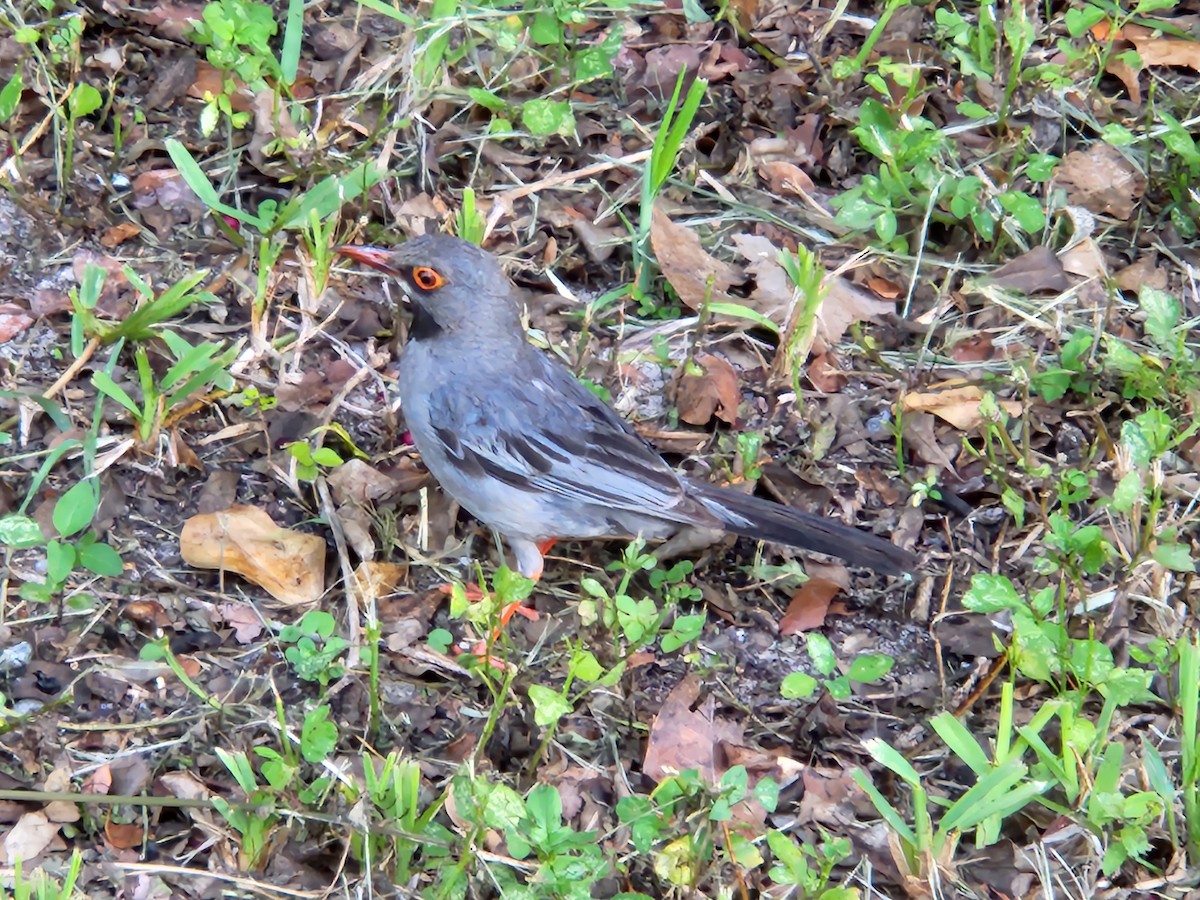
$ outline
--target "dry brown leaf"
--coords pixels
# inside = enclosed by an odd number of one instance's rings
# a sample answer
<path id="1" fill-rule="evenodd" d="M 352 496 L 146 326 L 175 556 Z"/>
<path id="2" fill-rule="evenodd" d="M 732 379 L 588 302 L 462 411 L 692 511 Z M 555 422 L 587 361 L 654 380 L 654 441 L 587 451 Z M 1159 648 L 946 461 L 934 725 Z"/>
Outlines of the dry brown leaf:
<path id="1" fill-rule="evenodd" d="M 142 230 L 137 224 L 130 222 L 123 222 L 115 225 L 106 230 L 99 240 L 104 247 L 111 249 L 139 234 Z"/>
<path id="2" fill-rule="evenodd" d="M 381 598 L 394 592 L 403 581 L 408 567 L 393 563 L 365 561 L 361 563 L 353 573 L 355 586 L 361 598 L 368 598 L 377 601 Z"/>
<path id="3" fill-rule="evenodd" d="M 1158 263 L 1158 254 L 1152 251 L 1144 254 L 1128 266 L 1115 273 L 1115 281 L 1122 290 L 1137 294 L 1144 285 L 1162 290 L 1167 288 L 1168 281 L 1166 271 Z"/>
<path id="4" fill-rule="evenodd" d="M 714 415 L 731 426 L 736 423 L 740 398 L 739 379 L 733 367 L 724 359 L 708 354 L 697 356 L 695 363 L 703 369 L 703 374 L 686 374 L 680 381 L 676 396 L 676 402 L 681 420 L 691 425 L 706 425 Z"/>
<path id="5" fill-rule="evenodd" d="M 105 837 L 108 843 L 117 849 L 123 850 L 141 846 L 145 837 L 142 824 L 122 824 L 109 820 L 105 826 Z"/>
<path id="6" fill-rule="evenodd" d="M 1038 245 L 994 270 L 987 277 L 988 282 L 1004 289 L 1023 294 L 1031 294 L 1041 292 L 1061 292 L 1067 290 L 1070 285 L 1059 259 L 1050 248 Z"/>
<path id="7" fill-rule="evenodd" d="M 233 629 L 235 640 L 241 644 L 248 644 L 258 639 L 264 631 L 263 619 L 250 604 L 230 602 L 219 604 L 216 609 L 217 616 Z"/>
<path id="8" fill-rule="evenodd" d="M 5 836 L 1 845 L 4 864 L 11 864 L 18 860 L 31 860 L 45 851 L 58 835 L 59 825 L 51 822 L 42 811 L 25 813 Z"/>
<path id="9" fill-rule="evenodd" d="M 901 400 L 904 412 L 927 412 L 937 416 L 962 431 L 968 431 L 979 427 L 983 421 L 979 408 L 985 392 L 976 385 L 948 382 L 940 389 L 905 394 Z M 1019 416 L 1023 407 L 1018 401 L 996 399 L 997 404 L 1012 416 Z"/>
<path id="10" fill-rule="evenodd" d="M 827 292 L 823 299 L 817 317 L 816 339 L 813 346 L 818 353 L 841 341 L 849 326 L 864 321 L 875 321 L 884 316 L 896 314 L 895 302 L 878 298 L 844 277 L 826 278 Z"/>
<path id="11" fill-rule="evenodd" d="M 895 303 L 878 298 L 843 277 L 826 278 L 826 291 L 817 314 L 811 351 L 821 354 L 840 341 L 848 328 L 857 322 L 877 319 L 882 316 L 895 313 Z M 744 304 L 767 316 L 782 329 L 786 327 L 793 301 L 793 290 L 786 273 L 778 261 L 778 248 L 764 237 L 753 235 L 736 235 L 731 240 L 747 261 L 746 270 L 755 276 L 755 290 Z"/>
<path id="12" fill-rule="evenodd" d="M 322 538 L 277 526 L 266 512 L 250 506 L 235 506 L 223 511 L 194 516 L 185 522 L 180 538 L 180 548 L 184 561 L 195 567 L 234 572 L 262 587 L 278 600 L 291 605 L 315 602 L 324 592 L 326 544 Z"/>
<path id="13" fill-rule="evenodd" d="M 801 197 L 809 196 L 815 189 L 815 182 L 798 166 L 785 160 L 768 160 L 759 165 L 759 174 L 768 184 L 770 192 L 776 195 L 791 195 Z"/>
<path id="14" fill-rule="evenodd" d="M 956 343 L 947 353 L 950 358 L 961 363 L 979 362 L 988 361 L 994 357 L 995 350 L 992 338 L 986 334 L 975 334 Z"/>
<path id="15" fill-rule="evenodd" d="M 785 613 L 779 622 L 780 634 L 785 635 L 793 635 L 818 628 L 823 625 L 831 601 L 841 588 L 837 583 L 823 579 L 811 578 L 795 591 Z"/>
<path id="16" fill-rule="evenodd" d="M 841 368 L 835 355 L 827 350 L 812 357 L 807 369 L 807 375 L 809 380 L 817 390 L 827 394 L 838 393 L 846 386 L 847 379 Z"/>
<path id="17" fill-rule="evenodd" d="M 736 302 L 726 292 L 738 277 L 735 270 L 729 265 L 714 258 L 704 250 L 697 235 L 686 227 L 675 223 L 656 205 L 653 210 L 650 235 L 652 247 L 661 270 L 684 304 L 695 310 L 710 302 Z"/>
<path id="18" fill-rule="evenodd" d="M 6 342 L 29 328 L 35 320 L 23 310 L 13 304 L 5 304 L 0 309 L 0 343 Z"/>
<path id="19" fill-rule="evenodd" d="M 655 782 L 694 767 L 709 784 L 718 784 L 724 769 L 719 761 L 718 746 L 722 741 L 741 745 L 743 730 L 738 723 L 714 716 L 715 704 L 711 695 L 696 709 L 691 708 L 700 695 L 700 683 L 694 676 L 688 675 L 672 690 L 652 723 L 642 772 Z"/>
<path id="20" fill-rule="evenodd" d="M 1200 71 L 1200 42 L 1172 37 L 1163 37 L 1162 32 L 1150 27 L 1131 23 L 1111 32 L 1107 20 L 1093 26 L 1092 33 L 1099 40 L 1129 41 L 1134 45 L 1143 68 L 1158 66 L 1177 66 Z"/>
<path id="21" fill-rule="evenodd" d="M 1069 274 L 1090 279 L 1108 279 L 1107 267 L 1100 248 L 1092 238 L 1086 238 L 1059 254 L 1059 260 L 1064 271 Z"/>
<path id="22" fill-rule="evenodd" d="M 1054 183 L 1066 191 L 1069 203 L 1083 207 L 1096 214 L 1110 214 L 1122 220 L 1129 220 L 1145 190 L 1146 178 L 1116 148 L 1102 142 L 1095 142 L 1086 150 L 1073 151 L 1063 158 L 1056 171 Z"/>
<path id="23" fill-rule="evenodd" d="M 408 473 L 398 469 L 396 474 L 384 472 L 357 458 L 351 458 L 331 471 L 327 477 L 334 499 L 339 507 L 345 504 L 371 504 L 409 489 L 412 479 Z"/>

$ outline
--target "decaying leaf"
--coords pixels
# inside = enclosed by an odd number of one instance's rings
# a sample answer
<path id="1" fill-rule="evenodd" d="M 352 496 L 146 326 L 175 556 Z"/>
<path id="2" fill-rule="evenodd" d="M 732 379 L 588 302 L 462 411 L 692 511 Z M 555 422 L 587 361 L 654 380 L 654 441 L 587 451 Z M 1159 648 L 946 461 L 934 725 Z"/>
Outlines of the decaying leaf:
<path id="1" fill-rule="evenodd" d="M 1056 172 L 1054 183 L 1066 190 L 1069 204 L 1082 206 L 1096 214 L 1110 214 L 1123 221 L 1130 218 L 1146 187 L 1146 177 L 1115 148 L 1103 142 L 1095 142 L 1086 150 L 1073 151 L 1063 158 Z"/>
<path id="2" fill-rule="evenodd" d="M 653 211 L 650 236 L 652 247 L 661 270 L 682 301 L 691 309 L 698 309 L 710 302 L 737 302 L 726 292 L 738 277 L 735 270 L 729 265 L 714 258 L 704 250 L 697 235 L 686 227 L 675 223 L 656 205 Z"/>
<path id="3" fill-rule="evenodd" d="M 290 605 L 315 602 L 323 594 L 324 586 L 326 545 L 322 538 L 277 526 L 266 512 L 250 506 L 235 506 L 223 511 L 194 516 L 185 523 L 180 536 L 180 548 L 184 561 L 195 567 L 233 572 L 262 587 L 276 599 Z"/>
<path id="4" fill-rule="evenodd" d="M 828 580 L 817 578 L 811 578 L 795 591 L 787 609 L 779 624 L 781 635 L 793 635 L 821 627 L 824 623 L 831 601 L 841 588 L 837 583 Z"/>
<path id="5" fill-rule="evenodd" d="M 876 319 L 895 312 L 894 301 L 877 299 L 871 293 L 842 277 L 830 277 L 825 280 L 826 291 L 817 312 L 811 351 L 820 354 L 840 341 L 849 327 L 856 322 Z M 755 288 L 748 301 L 744 303 L 777 323 L 782 330 L 788 323 L 793 303 L 793 287 L 778 259 L 779 249 L 764 237 L 753 235 L 737 235 L 731 241 L 748 261 L 746 269 L 755 276 Z"/>
<path id="6" fill-rule="evenodd" d="M 708 354 L 697 356 L 695 362 L 703 371 L 699 374 L 685 374 L 680 381 L 676 396 L 676 402 L 681 420 L 689 424 L 706 425 L 714 415 L 731 426 L 736 423 L 740 396 L 738 376 L 732 366 L 724 359 Z"/>
<path id="7" fill-rule="evenodd" d="M 686 676 L 671 692 L 659 711 L 652 725 L 643 765 L 643 773 L 656 782 L 690 768 L 696 768 L 707 782 L 716 784 L 724 772 L 719 763 L 718 745 L 723 742 L 738 744 L 742 743 L 743 729 L 737 722 L 715 716 L 715 707 L 711 695 L 696 711 L 691 708 L 700 695 L 700 684 L 694 676 Z"/>
<path id="8" fill-rule="evenodd" d="M 979 386 L 957 382 L 947 382 L 938 389 L 929 391 L 905 394 L 902 399 L 902 407 L 905 412 L 927 412 L 937 416 L 962 431 L 968 431 L 979 427 L 984 421 L 979 405 L 984 398 L 984 392 Z M 997 399 L 996 403 L 1011 416 L 1021 415 L 1022 406 L 1018 401 Z"/>

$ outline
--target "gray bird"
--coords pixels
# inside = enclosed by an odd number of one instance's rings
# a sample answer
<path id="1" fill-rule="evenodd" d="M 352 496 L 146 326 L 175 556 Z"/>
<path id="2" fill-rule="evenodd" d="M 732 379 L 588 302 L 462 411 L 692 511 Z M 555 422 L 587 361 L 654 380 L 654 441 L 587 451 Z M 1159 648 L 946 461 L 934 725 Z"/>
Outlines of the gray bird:
<path id="1" fill-rule="evenodd" d="M 875 535 L 776 503 L 681 477 L 620 416 L 576 379 L 566 366 L 528 343 L 521 321 L 516 291 L 492 254 L 456 237 L 432 235 L 413 239 L 389 251 L 360 245 L 339 247 L 341 254 L 400 279 L 411 303 L 413 321 L 399 367 L 399 388 L 404 419 L 425 465 L 440 484 L 463 507 L 506 538 L 522 575 L 537 580 L 543 569 L 543 547 L 557 539 L 590 539 L 640 535 L 649 540 L 667 539 L 689 525 L 821 552 L 892 575 L 913 569 L 912 555 Z"/>

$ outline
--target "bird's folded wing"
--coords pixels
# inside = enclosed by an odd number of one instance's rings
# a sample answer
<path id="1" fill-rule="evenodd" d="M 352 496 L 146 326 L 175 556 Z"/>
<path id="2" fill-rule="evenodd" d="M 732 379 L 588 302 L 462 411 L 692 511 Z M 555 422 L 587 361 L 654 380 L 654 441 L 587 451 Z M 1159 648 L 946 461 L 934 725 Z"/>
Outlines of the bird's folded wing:
<path id="1" fill-rule="evenodd" d="M 709 513 L 698 503 L 689 498 L 675 471 L 614 412 L 567 371 L 546 359 L 521 392 L 480 391 L 474 398 L 437 390 L 431 402 L 436 414 L 435 432 L 445 451 L 466 471 L 493 478 L 520 490 L 541 491 L 573 503 L 595 504 L 672 521 L 688 521 L 698 514 L 706 520 Z"/>

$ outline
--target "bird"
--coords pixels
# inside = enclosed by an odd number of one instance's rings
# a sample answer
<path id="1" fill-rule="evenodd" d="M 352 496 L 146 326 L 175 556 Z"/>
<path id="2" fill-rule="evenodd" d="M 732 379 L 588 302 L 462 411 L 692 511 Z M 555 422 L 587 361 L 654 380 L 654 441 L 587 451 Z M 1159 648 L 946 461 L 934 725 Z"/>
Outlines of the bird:
<path id="1" fill-rule="evenodd" d="M 406 427 L 426 467 L 441 486 L 463 508 L 504 537 L 515 558 L 517 572 L 535 581 L 542 576 L 545 551 L 553 541 L 641 537 L 648 541 L 666 540 L 687 527 L 699 527 L 826 554 L 885 574 L 898 575 L 913 571 L 916 559 L 909 552 L 871 533 L 750 494 L 682 476 L 609 405 L 580 381 L 563 362 L 529 343 L 522 321 L 519 295 L 493 253 L 446 233 L 409 238 L 391 249 L 351 244 L 337 247 L 341 255 L 400 280 L 413 316 L 398 368 L 398 390 Z"/>

